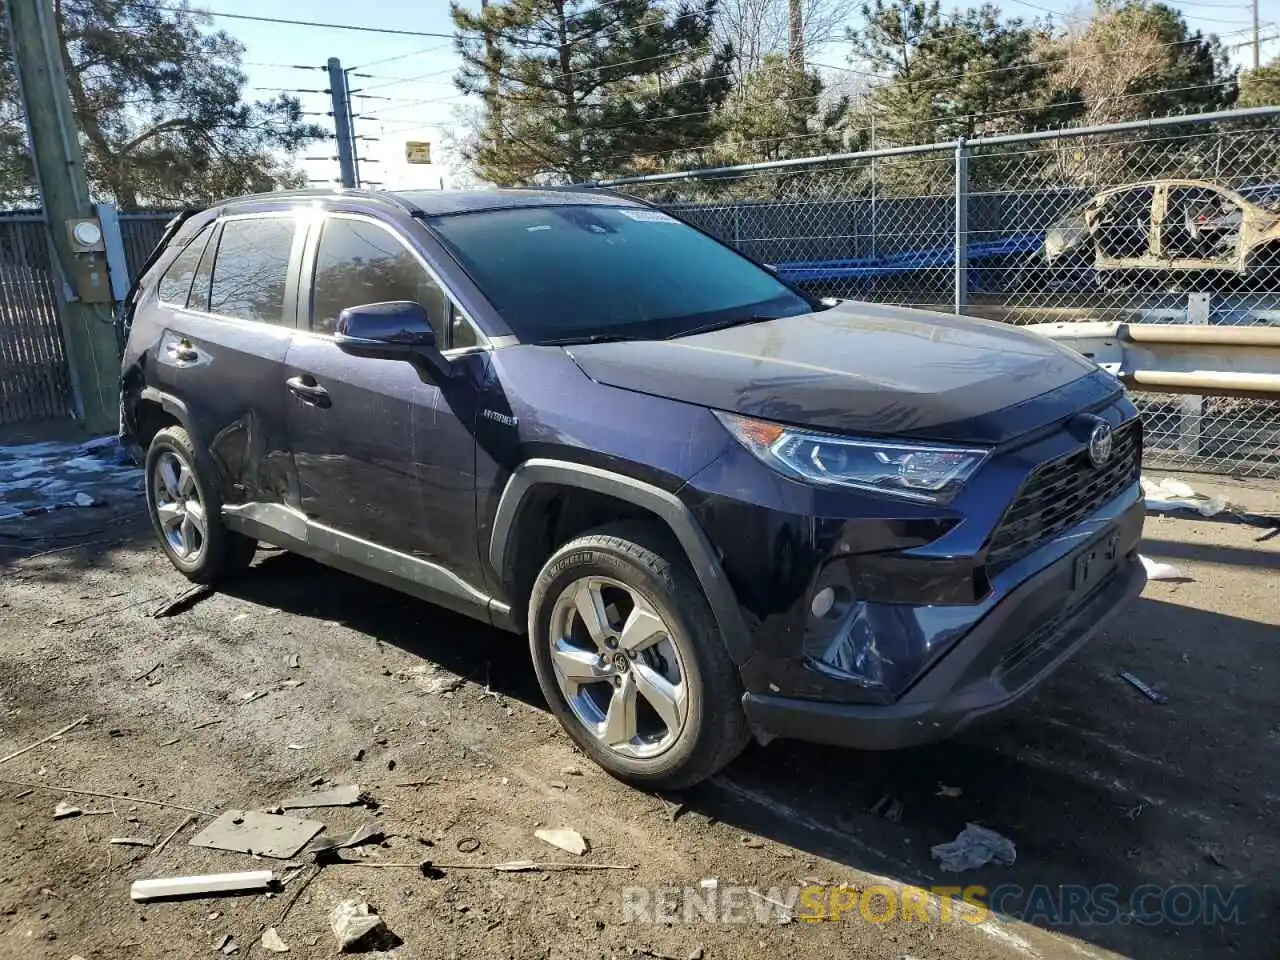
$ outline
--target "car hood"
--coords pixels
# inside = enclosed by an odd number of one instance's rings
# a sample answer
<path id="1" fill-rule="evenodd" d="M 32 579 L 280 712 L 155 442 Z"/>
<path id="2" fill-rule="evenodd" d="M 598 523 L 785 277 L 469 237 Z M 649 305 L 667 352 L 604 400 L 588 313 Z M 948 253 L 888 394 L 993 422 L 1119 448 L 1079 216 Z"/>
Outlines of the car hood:
<path id="1" fill-rule="evenodd" d="M 677 339 L 576 345 L 566 349 L 586 375 L 599 383 L 717 409 L 831 432 L 997 443 L 1066 416 L 1119 390 L 1118 384 L 1083 357 L 1043 337 L 1006 325 L 967 317 L 852 301 L 815 313 L 749 324 Z"/>

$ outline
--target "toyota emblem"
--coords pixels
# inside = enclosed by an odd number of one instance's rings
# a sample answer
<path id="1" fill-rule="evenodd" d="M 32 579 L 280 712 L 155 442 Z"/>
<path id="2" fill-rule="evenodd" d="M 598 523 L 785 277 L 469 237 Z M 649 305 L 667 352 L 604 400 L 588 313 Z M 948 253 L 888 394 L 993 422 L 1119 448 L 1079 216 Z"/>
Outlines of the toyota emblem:
<path id="1" fill-rule="evenodd" d="M 1113 432 L 1110 424 L 1102 420 L 1098 420 L 1093 427 L 1090 434 L 1088 444 L 1088 456 L 1095 468 L 1101 468 L 1111 459 L 1113 448 Z"/>

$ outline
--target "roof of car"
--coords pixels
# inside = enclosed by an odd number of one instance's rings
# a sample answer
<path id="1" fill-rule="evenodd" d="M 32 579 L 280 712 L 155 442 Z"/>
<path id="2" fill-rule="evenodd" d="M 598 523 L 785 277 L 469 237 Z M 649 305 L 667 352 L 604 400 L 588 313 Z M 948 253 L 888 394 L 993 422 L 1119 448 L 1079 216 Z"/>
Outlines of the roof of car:
<path id="1" fill-rule="evenodd" d="M 424 216 L 434 216 L 490 210 L 529 207 L 594 204 L 616 206 L 642 206 L 638 202 L 615 194 L 594 190 L 565 188 L 556 189 L 419 190 L 387 191 L 316 189 L 272 192 L 240 197 L 225 202 L 224 206 L 235 207 L 293 199 L 359 199 L 378 204 L 390 204 Z"/>

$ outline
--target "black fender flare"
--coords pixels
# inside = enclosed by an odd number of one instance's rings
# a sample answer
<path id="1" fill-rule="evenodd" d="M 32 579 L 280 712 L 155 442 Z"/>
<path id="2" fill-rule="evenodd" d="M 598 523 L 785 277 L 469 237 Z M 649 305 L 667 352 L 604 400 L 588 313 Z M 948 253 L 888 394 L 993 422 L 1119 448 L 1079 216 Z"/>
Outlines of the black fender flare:
<path id="1" fill-rule="evenodd" d="M 548 459 L 531 459 L 518 466 L 512 473 L 503 491 L 495 514 L 489 548 L 489 560 L 494 570 L 505 580 L 509 560 L 514 554 L 514 537 L 518 518 L 529 493 L 539 485 L 574 487 L 618 498 L 646 510 L 665 524 L 682 549 L 707 598 L 731 659 L 741 666 L 752 654 L 750 638 L 742 612 L 713 547 L 688 507 L 675 494 L 639 480 L 587 465 Z"/>

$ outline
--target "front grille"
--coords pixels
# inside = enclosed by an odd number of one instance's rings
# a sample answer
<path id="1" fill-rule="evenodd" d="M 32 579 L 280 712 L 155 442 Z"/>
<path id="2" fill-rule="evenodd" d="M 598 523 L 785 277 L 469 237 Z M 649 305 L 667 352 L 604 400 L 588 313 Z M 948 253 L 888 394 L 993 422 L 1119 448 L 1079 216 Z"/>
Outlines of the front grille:
<path id="1" fill-rule="evenodd" d="M 1086 448 L 1040 465 L 1028 477 L 994 533 L 988 551 L 988 568 L 996 572 L 1079 523 L 1139 479 L 1142 439 L 1140 422 L 1135 418 L 1114 431 L 1112 458 L 1102 468 L 1093 467 Z"/>

